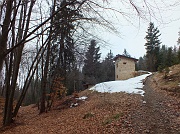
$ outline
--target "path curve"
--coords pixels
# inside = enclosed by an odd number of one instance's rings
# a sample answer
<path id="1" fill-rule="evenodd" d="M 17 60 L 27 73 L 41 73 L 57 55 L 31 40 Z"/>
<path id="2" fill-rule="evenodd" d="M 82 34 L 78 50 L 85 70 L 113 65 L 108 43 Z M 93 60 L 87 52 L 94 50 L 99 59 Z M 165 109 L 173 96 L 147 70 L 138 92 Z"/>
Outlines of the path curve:
<path id="1" fill-rule="evenodd" d="M 152 87 L 153 82 L 152 80 L 152 76 L 151 76 L 146 80 L 144 88 L 145 94 L 141 104 L 133 111 L 131 116 L 132 120 L 132 126 L 134 130 L 135 134 L 180 134 L 180 109 L 178 109 L 180 103 L 179 103 L 174 99 L 170 96 L 168 96 L 162 92 L 154 89 Z"/>

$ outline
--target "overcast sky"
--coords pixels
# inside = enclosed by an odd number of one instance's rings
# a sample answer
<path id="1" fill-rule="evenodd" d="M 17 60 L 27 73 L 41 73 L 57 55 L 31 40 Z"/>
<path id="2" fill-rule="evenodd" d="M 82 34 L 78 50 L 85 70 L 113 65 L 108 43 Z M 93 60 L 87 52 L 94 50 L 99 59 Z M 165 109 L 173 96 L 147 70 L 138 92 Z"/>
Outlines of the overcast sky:
<path id="1" fill-rule="evenodd" d="M 177 47 L 178 32 L 180 31 L 180 4 L 179 0 L 171 0 L 171 4 L 170 2 L 163 2 L 163 0 L 152 0 L 152 11 L 150 16 L 148 12 L 147 8 L 145 8 L 144 3 L 139 0 L 139 4 L 137 1 L 137 3 L 141 10 L 142 8 L 142 12 L 145 17 L 146 18 L 140 18 L 136 15 L 136 11 L 129 6 L 130 7 L 122 7 L 122 3 L 117 0 L 113 0 L 119 2 L 113 2 L 115 3 L 110 6 L 123 10 L 121 11 L 129 12 L 130 17 L 127 22 L 123 17 L 122 15 L 118 14 L 116 14 L 117 19 L 113 19 L 113 23 L 114 23 L 117 29 L 120 34 L 119 36 L 115 34 L 114 34 L 104 31 L 100 33 L 101 35 L 100 37 L 109 43 L 106 47 L 101 47 L 102 58 L 103 56 L 104 58 L 109 51 L 111 49 L 114 55 L 120 54 L 124 53 L 123 52 L 125 48 L 129 54 L 133 57 L 138 58 L 141 56 L 143 56 L 146 52 L 144 45 L 146 41 L 145 41 L 144 37 L 146 36 L 146 32 L 150 21 L 152 21 L 156 28 L 157 26 L 160 31 L 161 35 L 159 39 L 160 39 L 163 45 L 172 46 L 176 45 Z"/>

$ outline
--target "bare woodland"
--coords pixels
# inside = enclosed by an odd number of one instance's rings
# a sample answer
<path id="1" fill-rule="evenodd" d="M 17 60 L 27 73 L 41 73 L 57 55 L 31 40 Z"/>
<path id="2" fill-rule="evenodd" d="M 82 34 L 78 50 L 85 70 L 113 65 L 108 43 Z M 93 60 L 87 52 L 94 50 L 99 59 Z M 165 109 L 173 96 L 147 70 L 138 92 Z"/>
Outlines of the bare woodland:
<path id="1" fill-rule="evenodd" d="M 66 85 L 69 82 L 79 82 L 71 80 L 72 76 L 77 76 L 76 71 L 81 70 L 84 53 L 87 48 L 87 45 L 92 38 L 98 39 L 98 37 L 92 33 L 91 28 L 98 26 L 112 32 L 117 33 L 116 29 L 111 22 L 102 12 L 104 11 L 115 12 L 122 15 L 126 20 L 130 20 L 130 15 L 123 11 L 110 7 L 111 1 L 105 0 L 59 0 L 0 0 L 0 65 L 1 95 L 5 96 L 5 101 L 3 119 L 3 125 L 5 126 L 11 124 L 16 116 L 21 105 L 22 105 L 29 88 L 33 89 L 34 96 L 36 101 L 39 105 L 39 112 L 42 113 L 50 109 L 53 102 L 53 98 L 56 96 L 62 97 L 65 93 Z M 154 16 L 150 4 L 145 0 L 142 2 L 146 7 L 146 11 L 145 11 L 138 7 L 135 2 L 131 0 L 127 0 L 126 2 L 122 1 L 118 2 L 120 4 L 129 6 L 139 18 L 146 19 L 145 13 L 148 12 L 150 16 Z M 37 98 L 37 93 L 41 97 Z M 50 102 L 47 98 L 51 97 Z M 17 103 L 13 103 L 15 99 Z M 59 85 L 57 89 L 57 85 Z"/>

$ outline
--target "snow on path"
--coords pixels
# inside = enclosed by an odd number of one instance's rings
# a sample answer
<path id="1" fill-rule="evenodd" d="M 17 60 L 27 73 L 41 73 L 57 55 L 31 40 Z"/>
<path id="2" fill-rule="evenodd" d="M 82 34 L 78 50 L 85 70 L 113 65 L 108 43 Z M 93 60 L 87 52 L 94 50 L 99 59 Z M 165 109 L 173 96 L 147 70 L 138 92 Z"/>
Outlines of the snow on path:
<path id="1" fill-rule="evenodd" d="M 107 92 L 111 93 L 118 92 L 123 92 L 130 93 L 141 94 L 143 96 L 144 93 L 146 93 L 142 90 L 143 86 L 142 80 L 146 78 L 148 76 L 152 74 L 150 73 L 148 74 L 146 74 L 132 78 L 131 78 L 127 80 L 123 80 L 113 81 L 105 82 L 97 84 L 88 90 L 94 90 L 100 92 Z"/>

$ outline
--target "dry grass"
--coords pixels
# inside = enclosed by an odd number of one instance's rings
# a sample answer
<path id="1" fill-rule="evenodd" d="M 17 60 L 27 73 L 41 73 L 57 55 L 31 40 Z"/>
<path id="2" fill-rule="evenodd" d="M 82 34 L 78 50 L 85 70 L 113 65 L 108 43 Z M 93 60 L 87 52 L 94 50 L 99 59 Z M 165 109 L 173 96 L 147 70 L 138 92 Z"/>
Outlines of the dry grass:
<path id="1" fill-rule="evenodd" d="M 156 86 L 160 89 L 167 91 L 172 95 L 178 97 L 180 97 L 180 64 L 176 65 L 175 65 L 169 68 L 170 70 L 167 76 L 167 78 L 164 77 L 164 72 L 160 73 L 155 73 L 153 77 L 154 82 Z"/>

